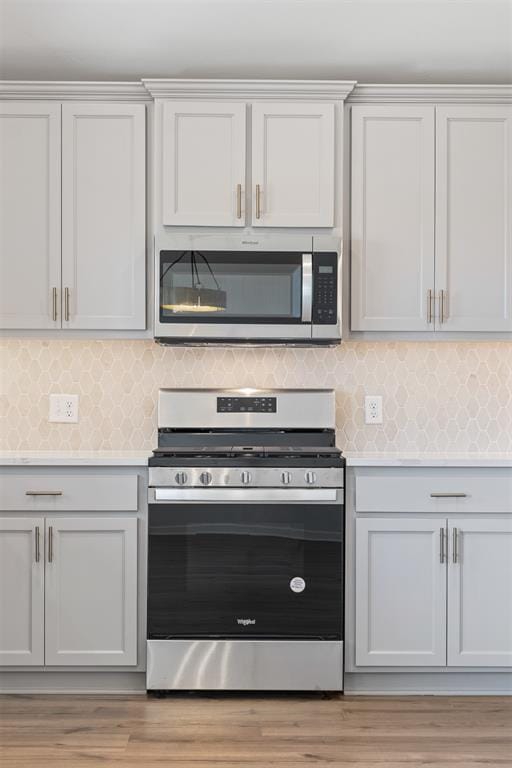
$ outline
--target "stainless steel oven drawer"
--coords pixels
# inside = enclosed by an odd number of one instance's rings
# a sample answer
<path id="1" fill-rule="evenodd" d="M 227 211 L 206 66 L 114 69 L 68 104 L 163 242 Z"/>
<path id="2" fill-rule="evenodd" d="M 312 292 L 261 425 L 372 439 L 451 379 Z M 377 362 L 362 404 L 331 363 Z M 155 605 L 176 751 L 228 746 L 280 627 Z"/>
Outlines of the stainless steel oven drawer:
<path id="1" fill-rule="evenodd" d="M 343 641 L 303 640 L 188 640 L 148 640 L 147 645 L 147 690 L 236 690 L 343 691 Z"/>

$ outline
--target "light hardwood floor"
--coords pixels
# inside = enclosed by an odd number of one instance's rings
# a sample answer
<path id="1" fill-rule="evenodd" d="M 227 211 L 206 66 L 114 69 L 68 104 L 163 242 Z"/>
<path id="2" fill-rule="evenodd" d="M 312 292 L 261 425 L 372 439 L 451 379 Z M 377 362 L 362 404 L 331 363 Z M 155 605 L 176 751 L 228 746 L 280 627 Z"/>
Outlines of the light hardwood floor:
<path id="1" fill-rule="evenodd" d="M 333 697 L 329 699 L 313 696 L 236 696 L 216 697 L 181 695 L 161 700 L 139 696 L 126 697 L 70 696 L 0 696 L 0 767 L 5 768 L 98 768 L 103 767 L 182 768 L 320 768 L 489 768 L 493 766 L 512 766 L 512 697 Z"/>

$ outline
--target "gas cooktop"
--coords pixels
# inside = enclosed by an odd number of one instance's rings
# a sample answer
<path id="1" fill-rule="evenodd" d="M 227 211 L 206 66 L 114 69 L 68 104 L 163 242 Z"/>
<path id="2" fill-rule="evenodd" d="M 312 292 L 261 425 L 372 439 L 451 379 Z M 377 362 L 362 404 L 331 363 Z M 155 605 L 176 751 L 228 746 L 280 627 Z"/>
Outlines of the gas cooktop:
<path id="1" fill-rule="evenodd" d="M 244 410 L 245 390 L 161 390 L 159 396 L 158 446 L 149 460 L 151 487 L 273 487 L 278 488 L 343 487 L 344 460 L 341 451 L 335 444 L 334 411 L 334 392 L 311 390 L 306 391 L 276 390 L 261 392 L 256 399 L 251 389 L 250 402 L 272 402 L 272 410 L 254 410 L 249 414 Z M 227 400 L 237 403 L 237 411 L 223 407 Z"/>

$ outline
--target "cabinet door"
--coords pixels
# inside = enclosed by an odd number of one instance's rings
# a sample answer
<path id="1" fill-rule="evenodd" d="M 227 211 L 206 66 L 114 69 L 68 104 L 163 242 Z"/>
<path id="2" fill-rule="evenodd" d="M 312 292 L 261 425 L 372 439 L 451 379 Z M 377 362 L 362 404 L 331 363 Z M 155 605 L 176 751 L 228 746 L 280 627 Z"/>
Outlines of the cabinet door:
<path id="1" fill-rule="evenodd" d="M 44 665 L 44 519 L 36 517 L 17 517 L 15 518 L 0 518 L 0 665 Z"/>
<path id="2" fill-rule="evenodd" d="M 60 327 L 60 313 L 56 308 L 61 282 L 61 163 L 60 158 L 61 104 L 41 102 L 20 103 L 15 101 L 0 104 L 0 328 L 46 329 Z"/>
<path id="3" fill-rule="evenodd" d="M 252 225 L 266 227 L 332 227 L 334 222 L 334 171 L 335 163 L 334 140 L 334 105 L 326 103 L 305 104 L 255 103 L 252 107 Z"/>
<path id="4" fill-rule="evenodd" d="M 137 520 L 133 518 L 73 518 L 46 518 L 47 560 L 46 573 L 46 665 L 135 665 L 137 661 Z"/>
<path id="5" fill-rule="evenodd" d="M 359 518 L 356 523 L 356 664 L 362 666 L 439 666 L 446 664 L 446 563 L 441 551 L 441 531 L 445 531 L 445 520 L 401 518 Z"/>
<path id="6" fill-rule="evenodd" d="M 86 329 L 145 329 L 145 105 L 94 103 L 64 103 L 63 108 L 62 184 L 63 196 L 62 247 L 63 327 Z"/>
<path id="7" fill-rule="evenodd" d="M 242 103 L 208 102 L 166 102 L 163 106 L 163 199 L 162 220 L 164 225 L 227 226 L 244 226 L 245 221 L 246 105 Z"/>
<path id="8" fill-rule="evenodd" d="M 512 519 L 459 518 L 449 520 L 451 552 L 448 572 L 448 666 L 512 666 Z"/>
<path id="9" fill-rule="evenodd" d="M 443 292 L 444 316 L 440 325 L 440 331 L 512 331 L 512 106 L 477 106 L 437 107 L 436 236 L 436 289 Z"/>
<path id="10" fill-rule="evenodd" d="M 352 106 L 351 250 L 352 300 L 351 330 L 404 331 L 433 331 L 434 262 L 434 106 L 387 105 L 383 106 Z"/>

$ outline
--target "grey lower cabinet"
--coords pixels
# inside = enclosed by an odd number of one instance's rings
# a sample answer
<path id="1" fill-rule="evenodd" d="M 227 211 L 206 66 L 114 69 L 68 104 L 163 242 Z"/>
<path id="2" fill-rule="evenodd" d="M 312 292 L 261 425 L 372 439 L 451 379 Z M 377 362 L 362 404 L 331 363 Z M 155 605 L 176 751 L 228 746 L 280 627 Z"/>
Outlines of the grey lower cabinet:
<path id="1" fill-rule="evenodd" d="M 0 519 L 0 666 L 6 665 L 37 666 L 44 664 L 44 559 L 41 548 L 44 541 L 44 517 L 16 517 Z"/>
<path id="2" fill-rule="evenodd" d="M 354 664 L 356 668 L 486 668 L 512 668 L 512 493 L 512 469 L 390 469 L 360 470 L 355 479 L 355 508 L 351 528 L 355 543 L 353 570 L 355 581 L 353 600 Z"/>
<path id="3" fill-rule="evenodd" d="M 125 516 L 17 516 L 0 518 L 0 666 L 80 666 L 89 665 L 128 666 L 137 664 L 137 518 Z"/>
<path id="4" fill-rule="evenodd" d="M 356 664 L 363 666 L 437 666 L 446 664 L 446 562 L 440 562 L 439 547 L 441 521 L 425 519 L 389 518 L 381 519 L 362 518 L 356 521 Z"/>

